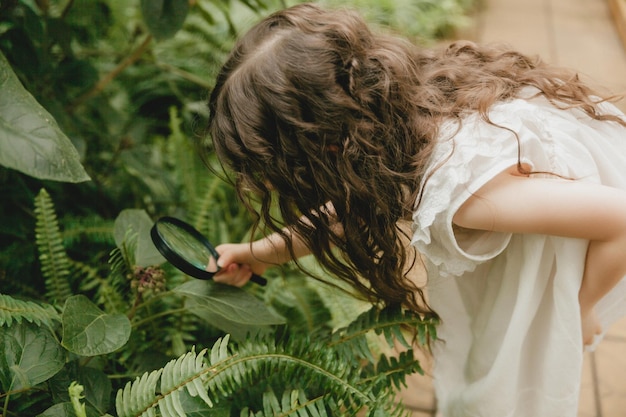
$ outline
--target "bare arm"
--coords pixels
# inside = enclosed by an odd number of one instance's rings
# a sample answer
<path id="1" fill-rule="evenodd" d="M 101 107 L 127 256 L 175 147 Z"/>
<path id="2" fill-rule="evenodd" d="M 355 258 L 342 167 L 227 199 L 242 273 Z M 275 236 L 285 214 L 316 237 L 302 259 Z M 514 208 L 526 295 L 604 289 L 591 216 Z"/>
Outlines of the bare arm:
<path id="1" fill-rule="evenodd" d="M 276 233 L 250 243 L 224 244 L 215 247 L 219 254 L 218 265 L 222 268 L 214 277 L 216 282 L 237 286 L 242 286 L 247 283 L 253 272 L 261 276 L 269 266 L 284 264 L 292 259 L 285 240 L 280 234 Z M 301 238 L 293 234 L 292 239 L 294 253 L 296 258 L 309 254 L 309 251 Z M 286 228 L 285 233 L 291 232 Z"/>
<path id="2" fill-rule="evenodd" d="M 217 264 L 222 268 L 215 278 L 217 282 L 226 283 L 231 285 L 242 286 L 248 281 L 252 273 L 261 274 L 270 266 L 283 264 L 297 258 L 309 255 L 310 251 L 303 238 L 296 234 L 290 228 L 286 228 L 282 231 L 291 238 L 293 254 L 289 251 L 286 240 L 277 232 L 251 243 L 229 244 L 219 245 L 216 249 L 221 254 Z M 330 217 L 334 216 L 334 209 L 330 203 L 322 208 Z M 341 226 L 338 222 L 335 230 L 340 232 Z"/>
<path id="3" fill-rule="evenodd" d="M 590 241 L 579 298 L 583 319 L 590 314 L 596 303 L 626 275 L 626 192 L 614 188 L 585 182 L 556 179 L 535 178 L 517 175 L 515 169 L 501 174 L 484 186 L 459 209 L 453 220 L 459 226 L 475 229 L 519 233 L 534 233 L 586 239 Z"/>

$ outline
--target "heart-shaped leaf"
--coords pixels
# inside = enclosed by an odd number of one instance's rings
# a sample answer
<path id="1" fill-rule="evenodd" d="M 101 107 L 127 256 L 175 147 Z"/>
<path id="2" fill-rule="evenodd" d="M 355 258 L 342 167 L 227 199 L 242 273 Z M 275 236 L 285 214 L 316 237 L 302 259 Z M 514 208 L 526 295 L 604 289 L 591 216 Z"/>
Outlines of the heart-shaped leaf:
<path id="1" fill-rule="evenodd" d="M 8 327 L 4 326 L 0 327 L 0 368 L 0 381 L 4 391 L 24 389 L 32 387 L 48 380 L 61 370 L 65 364 L 66 354 L 65 350 L 61 347 L 48 328 L 29 323 L 21 322 Z"/>
<path id="2" fill-rule="evenodd" d="M 63 329 L 62 345 L 71 352 L 85 356 L 94 356 L 112 352 L 123 346 L 129 340 L 131 329 L 130 321 L 124 314 L 107 314 L 101 310 L 86 297 L 82 295 L 77 295 L 67 299 L 62 317 Z"/>

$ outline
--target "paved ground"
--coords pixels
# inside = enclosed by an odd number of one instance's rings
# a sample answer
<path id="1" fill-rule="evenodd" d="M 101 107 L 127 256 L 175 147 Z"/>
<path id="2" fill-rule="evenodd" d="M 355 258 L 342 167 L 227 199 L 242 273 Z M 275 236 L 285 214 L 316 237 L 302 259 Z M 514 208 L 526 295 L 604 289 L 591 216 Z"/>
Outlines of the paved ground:
<path id="1" fill-rule="evenodd" d="M 528 54 L 540 54 L 547 62 L 576 69 L 596 86 L 603 86 L 615 93 L 626 93 L 626 44 L 619 37 L 614 15 L 610 12 L 609 3 L 616 4 L 621 1 L 622 10 L 626 10 L 626 0 L 483 0 L 484 5 L 481 12 L 476 16 L 475 24 L 462 35 L 480 42 L 504 42 Z M 612 328 L 595 353 L 586 353 L 581 390 L 579 417 L 626 417 L 626 320 L 622 320 Z M 436 411 L 434 394 L 428 377 L 416 377 L 411 380 L 404 396 L 406 403 L 414 410 L 413 417 L 436 417 Z M 626 111 L 626 99 L 620 101 L 617 106 Z"/>
<path id="2" fill-rule="evenodd" d="M 484 4 L 482 12 L 478 14 L 475 26 L 469 31 L 469 35 L 482 42 L 505 42 L 525 53 L 538 54 L 545 60 L 551 63 L 576 69 L 595 85 L 605 86 L 614 92 L 626 93 L 626 47 L 620 38 L 610 8 L 610 4 L 623 4 L 624 0 L 482 0 Z M 619 103 L 621 108 L 626 109 L 626 99 Z"/>

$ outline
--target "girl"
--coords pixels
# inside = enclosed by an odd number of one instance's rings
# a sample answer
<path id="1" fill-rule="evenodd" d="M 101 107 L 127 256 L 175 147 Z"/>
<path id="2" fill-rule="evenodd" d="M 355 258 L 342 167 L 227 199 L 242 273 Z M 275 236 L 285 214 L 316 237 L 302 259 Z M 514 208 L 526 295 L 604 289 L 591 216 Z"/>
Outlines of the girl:
<path id="1" fill-rule="evenodd" d="M 240 39 L 220 72 L 210 99 L 209 143 L 205 143 L 235 175 L 241 200 L 253 210 L 250 198 L 259 198 L 258 219 L 275 233 L 250 244 L 230 244 L 219 246 L 221 270 L 216 281 L 243 286 L 252 273 L 312 253 L 328 271 L 347 281 L 372 300 L 403 304 L 422 314 L 438 314 L 442 321 L 433 351 L 435 359 L 434 382 L 441 412 L 445 417 L 576 416 L 583 347 L 625 310 L 626 238 L 626 118 L 568 71 L 557 69 L 514 51 L 459 42 L 441 50 L 424 50 L 396 37 L 373 33 L 356 13 L 344 10 L 328 10 L 307 3 L 276 13 L 259 23 Z M 428 272 L 428 304 L 422 290 L 405 277 L 408 270 L 419 260 L 423 256 Z M 405 220 L 413 221 L 412 247 L 405 245 L 401 224 Z M 282 223 L 271 213 L 278 206 Z"/>

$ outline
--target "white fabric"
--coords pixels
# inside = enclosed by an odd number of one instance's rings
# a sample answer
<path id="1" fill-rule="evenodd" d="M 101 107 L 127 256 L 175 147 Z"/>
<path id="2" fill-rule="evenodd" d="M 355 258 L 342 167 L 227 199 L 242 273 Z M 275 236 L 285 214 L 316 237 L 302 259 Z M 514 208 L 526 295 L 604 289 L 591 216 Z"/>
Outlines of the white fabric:
<path id="1" fill-rule="evenodd" d="M 420 203 L 414 215 L 414 234 L 412 242 L 425 257 L 429 275 L 428 290 L 430 303 L 443 319 L 438 332 L 441 341 L 434 345 L 434 383 L 440 411 L 444 417 L 576 417 L 583 350 L 577 297 L 581 281 L 588 241 L 540 235 L 523 235 L 462 230 L 452 226 L 452 216 L 468 197 L 495 176 L 518 162 L 518 148 L 521 161 L 535 170 L 626 189 L 626 129 L 617 123 L 593 121 L 580 110 L 558 110 L 542 97 L 531 97 L 535 90 L 526 90 L 525 97 L 497 104 L 489 113 L 492 122 L 510 130 L 488 124 L 477 115 L 468 115 L 459 127 L 455 122 L 445 125 L 434 153 Z M 599 305 L 598 310 L 605 329 L 615 320 L 626 314 L 626 279 L 622 281 Z M 621 114 L 614 106 L 603 104 L 602 111 Z M 519 204 L 524 205 L 523 196 L 519 196 Z"/>

